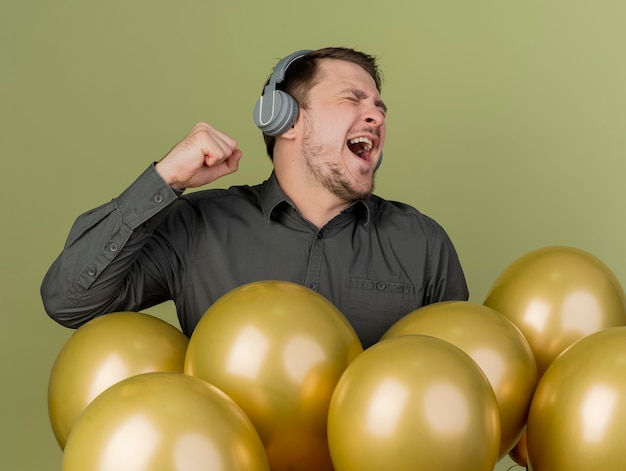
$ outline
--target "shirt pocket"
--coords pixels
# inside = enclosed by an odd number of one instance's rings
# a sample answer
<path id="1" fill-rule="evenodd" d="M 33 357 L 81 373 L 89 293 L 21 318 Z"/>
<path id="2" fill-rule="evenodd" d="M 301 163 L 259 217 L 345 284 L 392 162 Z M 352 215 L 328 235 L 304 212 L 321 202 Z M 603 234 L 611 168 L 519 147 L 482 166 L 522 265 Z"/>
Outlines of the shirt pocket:
<path id="1" fill-rule="evenodd" d="M 347 290 L 348 317 L 361 338 L 365 346 L 373 344 L 397 321 L 420 306 L 421 293 L 413 285 L 396 281 L 377 279 L 379 280 L 352 277 Z"/>

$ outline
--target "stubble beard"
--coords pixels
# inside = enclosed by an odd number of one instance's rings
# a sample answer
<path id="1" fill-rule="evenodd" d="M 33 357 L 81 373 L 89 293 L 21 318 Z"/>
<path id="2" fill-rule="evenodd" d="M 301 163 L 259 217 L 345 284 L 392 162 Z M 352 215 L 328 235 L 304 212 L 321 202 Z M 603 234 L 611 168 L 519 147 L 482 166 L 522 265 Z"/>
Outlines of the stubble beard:
<path id="1" fill-rule="evenodd" d="M 356 184 L 351 182 L 346 173 L 346 169 L 342 166 L 342 162 L 329 162 L 323 157 L 337 152 L 337 150 L 321 143 L 315 143 L 311 131 L 303 138 L 302 149 L 303 157 L 312 177 L 323 187 L 341 200 L 350 203 L 364 199 L 370 196 L 373 192 L 375 183 L 373 174 L 369 186 L 362 185 L 360 189 Z M 361 175 L 367 175 L 369 170 L 363 166 L 360 170 Z"/>

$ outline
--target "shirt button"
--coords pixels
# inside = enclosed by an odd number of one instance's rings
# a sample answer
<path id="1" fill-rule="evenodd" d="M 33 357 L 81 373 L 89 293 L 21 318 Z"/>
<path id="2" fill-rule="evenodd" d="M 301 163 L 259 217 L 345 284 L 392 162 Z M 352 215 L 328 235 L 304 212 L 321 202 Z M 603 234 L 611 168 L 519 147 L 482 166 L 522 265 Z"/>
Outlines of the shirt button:
<path id="1" fill-rule="evenodd" d="M 376 286 L 378 290 L 384 290 L 386 287 L 386 283 L 381 281 L 377 282 Z"/>
<path id="2" fill-rule="evenodd" d="M 312 290 L 316 290 L 317 288 L 317 284 L 312 282 L 307 284 L 307 287 Z"/>
<path id="3" fill-rule="evenodd" d="M 161 194 L 157 194 L 153 196 L 153 201 L 158 204 L 162 202 L 163 200 L 163 196 Z"/>
<path id="4" fill-rule="evenodd" d="M 111 252 L 115 252 L 117 251 L 119 247 L 117 243 L 113 242 L 109 244 L 109 249 Z"/>
<path id="5" fill-rule="evenodd" d="M 89 268 L 88 266 L 87 273 L 88 275 L 93 277 L 94 276 L 97 274 L 97 269 L 95 267 L 91 266 Z"/>
<path id="6" fill-rule="evenodd" d="M 321 239 L 325 236 L 324 235 L 323 231 L 319 231 L 317 234 L 317 238 L 320 239 Z"/>

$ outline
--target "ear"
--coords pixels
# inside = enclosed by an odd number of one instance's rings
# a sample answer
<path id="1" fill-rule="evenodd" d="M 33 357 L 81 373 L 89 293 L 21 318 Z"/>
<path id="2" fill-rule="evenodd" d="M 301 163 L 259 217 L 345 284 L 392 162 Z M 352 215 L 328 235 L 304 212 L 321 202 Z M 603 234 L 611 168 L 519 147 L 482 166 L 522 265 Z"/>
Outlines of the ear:
<path id="1" fill-rule="evenodd" d="M 294 125 L 285 132 L 278 136 L 277 135 L 277 139 L 281 138 L 289 140 L 295 140 L 299 133 L 299 125 L 298 127 L 299 118 Z"/>
<path id="2" fill-rule="evenodd" d="M 283 138 L 287 140 L 293 140 L 297 139 L 297 137 L 301 135 L 303 126 L 302 110 L 299 110 L 298 116 L 293 126 L 276 138 Z"/>

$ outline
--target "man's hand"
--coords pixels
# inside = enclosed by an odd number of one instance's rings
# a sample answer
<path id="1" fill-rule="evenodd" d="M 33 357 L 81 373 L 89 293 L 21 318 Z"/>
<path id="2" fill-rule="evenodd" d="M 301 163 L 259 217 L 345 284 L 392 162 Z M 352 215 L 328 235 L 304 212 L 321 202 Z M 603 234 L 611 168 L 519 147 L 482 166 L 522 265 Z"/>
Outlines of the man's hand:
<path id="1" fill-rule="evenodd" d="M 223 176 L 237 171 L 242 154 L 235 140 L 206 123 L 198 123 L 185 138 L 178 143 L 165 157 L 156 164 L 156 169 L 159 174 L 172 188 L 179 190 L 198 187 L 209 183 Z"/>

